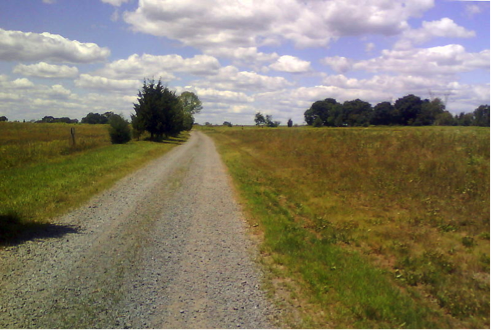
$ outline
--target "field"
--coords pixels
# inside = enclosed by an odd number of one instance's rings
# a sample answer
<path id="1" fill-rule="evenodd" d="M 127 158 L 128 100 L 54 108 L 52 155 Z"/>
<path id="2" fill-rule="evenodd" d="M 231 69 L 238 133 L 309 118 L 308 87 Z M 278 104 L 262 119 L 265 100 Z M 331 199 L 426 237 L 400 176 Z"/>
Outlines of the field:
<path id="1" fill-rule="evenodd" d="M 298 311 L 301 322 L 291 317 L 290 327 L 392 328 L 489 328 L 490 251 L 489 202 L 489 128 L 453 127 L 319 128 L 253 128 L 203 127 L 204 131 L 214 138 L 237 187 L 251 226 L 262 241 L 261 248 L 262 261 L 270 270 L 268 285 L 279 301 L 284 299 Z"/>
<path id="2" fill-rule="evenodd" d="M 63 213 L 85 202 L 94 194 L 110 186 L 119 179 L 140 167 L 151 159 L 163 154 L 186 139 L 186 134 L 181 138 L 158 143 L 143 141 L 133 141 L 124 145 L 111 145 L 107 125 L 68 124 L 10 123 L 1 122 L 0 127 L 0 244 L 8 242 L 26 230 L 36 230 L 45 225 L 48 219 Z M 70 131 L 75 128 L 75 145 Z"/>

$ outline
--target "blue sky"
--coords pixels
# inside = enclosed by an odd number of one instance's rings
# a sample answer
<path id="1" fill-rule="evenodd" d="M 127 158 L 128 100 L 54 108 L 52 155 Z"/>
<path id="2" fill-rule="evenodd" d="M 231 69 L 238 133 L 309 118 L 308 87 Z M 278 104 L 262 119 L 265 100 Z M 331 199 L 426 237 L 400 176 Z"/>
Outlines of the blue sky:
<path id="1" fill-rule="evenodd" d="M 184 0 L 1 0 L 0 5 L 0 112 L 11 120 L 34 120 L 47 115 L 80 119 L 88 113 L 112 111 L 129 117 L 144 77 L 160 79 L 179 94 L 186 90 L 195 92 L 203 102 L 204 109 L 196 118 L 197 122 L 253 124 L 254 115 L 258 110 L 285 124 L 289 118 L 300 125 L 303 121 L 303 113 L 316 100 L 332 98 L 342 102 L 359 98 L 374 105 L 384 101 L 392 101 L 411 93 L 424 98 L 439 97 L 445 100 L 447 108 L 451 113 L 470 112 L 480 105 L 490 103 L 490 1 L 402 0 L 202 0 L 198 1 Z"/>

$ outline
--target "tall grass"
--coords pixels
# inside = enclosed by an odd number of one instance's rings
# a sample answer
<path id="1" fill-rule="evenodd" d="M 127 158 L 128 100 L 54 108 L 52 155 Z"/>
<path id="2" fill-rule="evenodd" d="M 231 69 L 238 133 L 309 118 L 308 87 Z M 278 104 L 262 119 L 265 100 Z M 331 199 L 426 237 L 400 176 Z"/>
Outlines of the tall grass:
<path id="1" fill-rule="evenodd" d="M 156 143 L 144 141 L 134 141 L 124 145 L 112 145 L 109 140 L 108 125 L 32 124 L 28 123 L 0 123 L 0 244 L 13 239 L 25 229 L 36 229 L 51 218 L 79 205 L 86 201 L 94 194 L 108 187 L 125 175 L 138 168 L 150 160 L 161 155 L 187 139 L 187 134 L 162 143 Z M 74 127 L 76 131 L 76 145 L 70 144 L 70 129 Z"/>
<path id="2" fill-rule="evenodd" d="M 254 217 L 259 219 L 264 232 L 264 252 L 273 256 L 274 262 L 286 265 L 288 276 L 292 276 L 310 290 L 309 299 L 314 300 L 326 317 L 318 319 L 316 325 L 351 327 L 489 327 L 489 128 L 448 128 L 428 127 L 422 128 L 311 129 L 213 129 L 208 131 L 220 145 L 220 150 Z"/>
<path id="3" fill-rule="evenodd" d="M 41 123 L 34 123 L 0 122 L 0 169 L 23 166 L 43 161 L 50 161 L 59 157 L 70 154 L 103 146 L 110 145 L 107 125 L 80 125 L 57 123 L 53 124 Z M 71 129 L 75 129 L 75 145 L 72 140 Z"/>

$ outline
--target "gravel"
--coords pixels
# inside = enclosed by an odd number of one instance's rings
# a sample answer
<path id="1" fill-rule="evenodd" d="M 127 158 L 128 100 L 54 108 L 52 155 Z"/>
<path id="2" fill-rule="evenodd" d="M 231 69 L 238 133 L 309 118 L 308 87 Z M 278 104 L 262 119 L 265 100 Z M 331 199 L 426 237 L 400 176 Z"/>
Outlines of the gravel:
<path id="1" fill-rule="evenodd" d="M 238 205 L 235 201 L 227 174 L 211 139 L 201 132 L 193 132 L 188 141 L 142 169 L 119 181 L 116 185 L 90 200 L 88 204 L 53 221 L 51 226 L 31 239 L 0 250 L 0 328 L 270 328 L 275 326 L 279 313 L 261 289 L 261 271 L 254 261 L 257 251 L 247 235 L 247 228 Z"/>

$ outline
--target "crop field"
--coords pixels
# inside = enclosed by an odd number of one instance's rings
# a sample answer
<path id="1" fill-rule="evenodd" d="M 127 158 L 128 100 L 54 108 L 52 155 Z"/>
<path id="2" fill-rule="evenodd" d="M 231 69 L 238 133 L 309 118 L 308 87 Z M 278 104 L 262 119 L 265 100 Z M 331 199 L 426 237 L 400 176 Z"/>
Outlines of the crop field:
<path id="1" fill-rule="evenodd" d="M 118 180 L 141 166 L 151 159 L 159 156 L 186 140 L 187 135 L 160 143 L 141 141 L 135 141 L 122 145 L 111 145 L 107 125 L 71 124 L 11 123 L 1 122 L 0 127 L 0 245 L 12 239 L 25 230 L 37 230 L 45 224 L 47 220 L 85 202 L 94 194 L 108 187 Z M 75 145 L 71 133 L 75 129 Z"/>
<path id="2" fill-rule="evenodd" d="M 283 296 L 299 311 L 302 321 L 290 325 L 298 327 L 391 328 L 489 328 L 490 213 L 489 128 L 463 127 L 423 127 L 316 128 L 253 128 L 203 127 L 203 131 L 213 137 L 237 187 L 252 228 L 261 238 L 261 258 L 271 274 L 267 284 L 276 296 Z"/>

